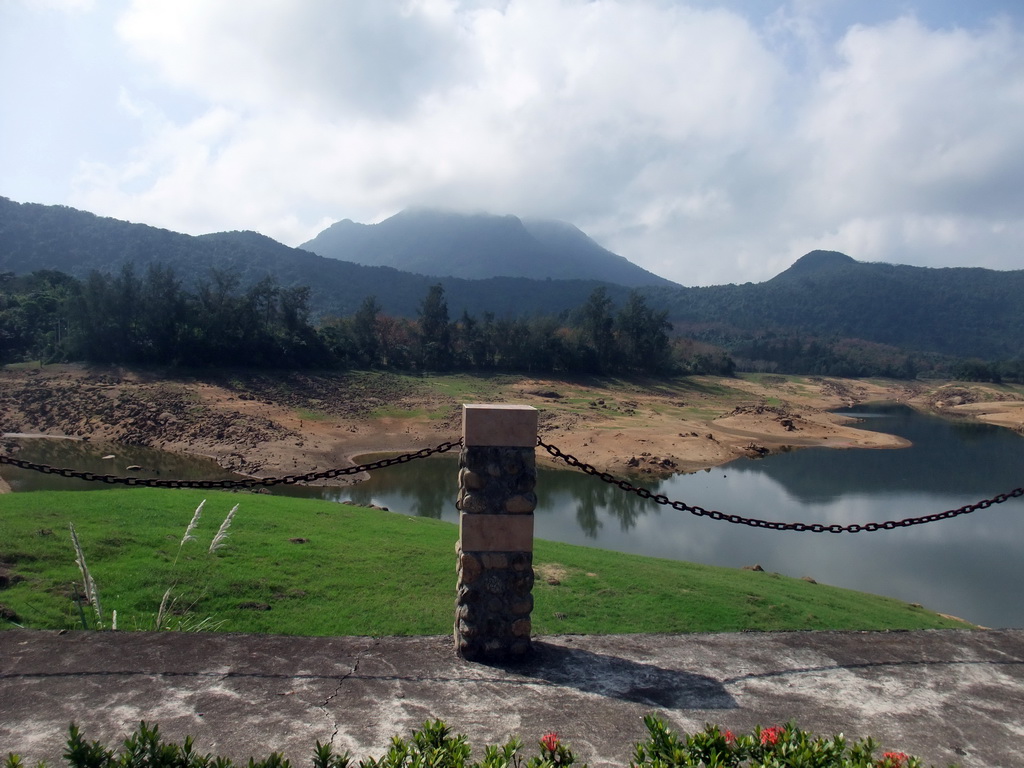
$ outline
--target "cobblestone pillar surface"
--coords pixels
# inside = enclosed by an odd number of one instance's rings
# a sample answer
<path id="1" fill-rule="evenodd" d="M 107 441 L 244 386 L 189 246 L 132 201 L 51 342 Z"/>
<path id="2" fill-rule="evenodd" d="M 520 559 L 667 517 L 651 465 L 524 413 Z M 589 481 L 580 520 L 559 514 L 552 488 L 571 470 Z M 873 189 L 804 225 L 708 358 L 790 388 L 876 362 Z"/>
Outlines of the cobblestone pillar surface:
<path id="1" fill-rule="evenodd" d="M 527 406 L 493 405 L 463 405 L 463 448 L 460 455 L 459 485 L 460 537 L 457 547 L 458 576 L 454 636 L 457 655 L 475 661 L 505 661 L 525 658 L 531 651 L 531 625 L 533 573 L 533 533 L 536 473 L 535 454 L 538 417 L 537 409 Z"/>

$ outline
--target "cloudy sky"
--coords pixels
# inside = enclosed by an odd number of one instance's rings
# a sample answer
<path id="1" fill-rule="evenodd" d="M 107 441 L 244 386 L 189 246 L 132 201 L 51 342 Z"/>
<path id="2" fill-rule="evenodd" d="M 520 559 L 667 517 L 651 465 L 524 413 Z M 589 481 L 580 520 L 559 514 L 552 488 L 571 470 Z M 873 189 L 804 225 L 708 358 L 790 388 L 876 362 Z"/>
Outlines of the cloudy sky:
<path id="1" fill-rule="evenodd" d="M 767 280 L 812 248 L 838 249 L 861 261 L 1024 269 L 1024 4 L 1018 0 L 286 0 L 0 0 L 0 195 L 22 202 L 61 204 L 189 233 L 251 228 L 294 246 L 341 218 L 374 223 L 412 205 L 564 219 L 639 265 L 688 286 Z"/>

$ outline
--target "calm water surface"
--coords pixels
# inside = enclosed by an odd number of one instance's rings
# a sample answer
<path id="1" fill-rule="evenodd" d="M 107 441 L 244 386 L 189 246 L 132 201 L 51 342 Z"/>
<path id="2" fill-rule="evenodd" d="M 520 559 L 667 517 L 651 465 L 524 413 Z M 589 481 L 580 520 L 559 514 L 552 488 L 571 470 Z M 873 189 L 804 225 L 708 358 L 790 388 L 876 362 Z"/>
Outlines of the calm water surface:
<path id="1" fill-rule="evenodd" d="M 895 597 L 992 627 L 1024 627 L 1024 498 L 950 520 L 905 529 L 854 534 L 821 534 L 767 531 L 699 518 L 629 495 L 579 472 L 540 469 L 535 534 L 540 538 L 666 558 L 732 567 L 759 564 L 766 570 Z M 1024 439 L 1007 429 L 924 416 L 900 405 L 851 408 L 871 430 L 899 434 L 913 442 L 912 448 L 885 450 L 810 449 L 776 454 L 757 460 L 742 459 L 716 469 L 647 483 L 651 490 L 704 508 L 771 520 L 849 524 L 912 517 L 953 509 L 1024 485 Z M 357 486 L 334 488 L 283 488 L 282 493 L 389 507 L 393 511 L 456 522 L 457 459 L 442 457 L 386 468 Z M 159 468 L 164 477 L 223 477 L 225 473 L 209 461 L 173 456 L 174 467 L 160 463 L 162 451 L 127 453 L 118 445 L 116 460 L 98 458 L 102 447 L 64 441 L 24 441 L 23 459 L 119 474 L 128 463 Z M 4 476 L 16 490 L 30 490 L 40 477 L 49 485 L 75 482 L 5 469 Z M 83 466 L 78 456 L 88 449 L 99 466 Z"/>
<path id="2" fill-rule="evenodd" d="M 170 479 L 209 480 L 229 479 L 239 477 L 221 468 L 213 459 L 169 452 L 158 449 L 114 443 L 90 442 L 69 439 L 4 437 L 5 452 L 19 459 L 61 468 L 71 468 L 103 475 L 153 477 Z M 0 473 L 15 492 L 41 490 L 100 490 L 112 487 L 124 487 L 45 474 L 4 465 L 0 467 Z M 20 447 L 15 453 L 6 448 L 7 444 Z M 128 467 L 140 467 L 130 471 Z"/>

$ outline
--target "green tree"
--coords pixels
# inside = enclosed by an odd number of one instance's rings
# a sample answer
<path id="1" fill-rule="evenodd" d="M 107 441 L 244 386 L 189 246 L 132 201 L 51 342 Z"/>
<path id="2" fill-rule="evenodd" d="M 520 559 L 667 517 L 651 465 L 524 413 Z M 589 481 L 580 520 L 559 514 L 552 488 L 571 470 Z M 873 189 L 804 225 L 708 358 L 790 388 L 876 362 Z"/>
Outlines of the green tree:
<path id="1" fill-rule="evenodd" d="M 612 301 L 604 287 L 600 287 L 594 290 L 580 309 L 580 327 L 582 338 L 584 357 L 582 364 L 586 367 L 598 372 L 607 372 L 612 369 L 616 355 L 614 329 L 614 319 L 612 313 Z"/>
<path id="2" fill-rule="evenodd" d="M 642 295 L 633 290 L 616 317 L 617 341 L 622 361 L 627 369 L 652 373 L 666 371 L 670 366 L 671 357 L 669 339 L 669 332 L 672 326 L 667 319 L 667 311 L 657 312 L 648 306 Z"/>
<path id="3" fill-rule="evenodd" d="M 381 312 L 381 307 L 375 296 L 367 296 L 362 302 L 353 319 L 352 330 L 353 341 L 355 346 L 355 356 L 361 365 L 369 367 L 380 365 L 380 341 L 378 329 L 378 318 Z"/>
<path id="4" fill-rule="evenodd" d="M 189 312 L 188 299 L 178 279 L 171 268 L 160 264 L 150 264 L 141 291 L 140 328 L 144 356 L 148 361 L 162 363 L 178 363 L 181 358 Z"/>
<path id="5" fill-rule="evenodd" d="M 431 370 L 446 370 L 450 368 L 452 360 L 451 337 L 451 329 L 447 303 L 444 296 L 444 289 L 440 283 L 429 287 L 428 292 L 419 309 L 419 360 L 421 368 Z"/>

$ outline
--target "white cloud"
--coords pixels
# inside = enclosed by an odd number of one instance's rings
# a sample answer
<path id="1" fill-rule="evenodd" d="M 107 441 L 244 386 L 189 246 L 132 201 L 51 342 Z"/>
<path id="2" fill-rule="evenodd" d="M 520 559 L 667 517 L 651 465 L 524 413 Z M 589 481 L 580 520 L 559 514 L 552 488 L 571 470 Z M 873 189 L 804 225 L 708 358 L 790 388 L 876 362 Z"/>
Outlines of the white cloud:
<path id="1" fill-rule="evenodd" d="M 439 8 L 430 3 L 363 2 L 359 0 L 307 0 L 301 3 L 278 0 L 251 0 L 243 4 L 221 0 L 181 0 L 168 4 L 135 2 L 119 23 L 118 30 L 137 56 L 154 64 L 169 82 L 212 101 L 263 111 L 284 103 L 310 110 L 350 110 L 387 116 L 401 114 L 413 105 L 425 88 L 458 75 L 459 41 Z"/>
<path id="2" fill-rule="evenodd" d="M 816 90 L 810 94 L 798 138 L 808 151 L 801 193 L 803 207 L 820 226 L 819 240 L 833 238 L 835 248 L 846 242 L 859 257 L 893 261 L 895 253 L 944 265 L 975 265 L 978 261 L 1009 266 L 1020 251 L 1019 229 L 1024 193 L 1017 181 L 1024 176 L 1024 50 L 1020 35 L 1004 23 L 974 34 L 961 30 L 934 32 L 907 18 L 881 27 L 852 29 L 839 44 L 840 64 L 823 74 Z"/>
<path id="3" fill-rule="evenodd" d="M 920 263 L 922 254 L 927 257 L 926 266 L 968 266 L 995 269 L 1022 269 L 1020 243 L 1024 241 L 1024 220 L 921 214 L 896 214 L 846 220 L 836 229 L 818 236 L 794 241 L 795 251 L 801 253 L 816 249 L 838 250 L 850 254 L 859 254 L 859 259 L 901 264 Z"/>
<path id="4" fill-rule="evenodd" d="M 294 245 L 340 217 L 372 222 L 413 204 L 565 218 L 637 263 L 687 285 L 768 279 L 813 246 L 844 250 L 857 259 L 1018 267 L 1024 206 L 1024 40 L 1010 21 L 967 28 L 934 29 L 911 17 L 851 27 L 835 42 L 824 36 L 820 5 L 814 16 L 793 2 L 759 19 L 715 4 L 644 0 L 510 0 L 506 2 L 263 0 L 240 4 L 220 0 L 181 0 L 173 4 L 133 2 L 117 27 L 131 54 L 160 78 L 149 86 L 137 79 L 121 93 L 124 113 L 145 124 L 144 139 L 119 161 L 88 165 L 78 177 L 74 205 L 189 232 L 250 227 Z"/>

